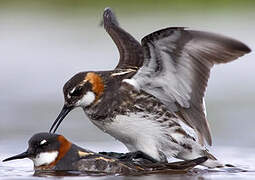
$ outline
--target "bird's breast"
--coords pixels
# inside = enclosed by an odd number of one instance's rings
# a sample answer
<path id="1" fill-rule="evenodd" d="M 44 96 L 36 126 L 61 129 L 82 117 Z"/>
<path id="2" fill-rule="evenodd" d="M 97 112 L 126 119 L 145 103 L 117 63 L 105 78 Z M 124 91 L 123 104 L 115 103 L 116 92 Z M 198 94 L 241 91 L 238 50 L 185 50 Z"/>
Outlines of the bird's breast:
<path id="1" fill-rule="evenodd" d="M 129 151 L 136 151 L 141 150 L 146 153 L 152 156 L 152 157 L 159 158 L 158 145 L 160 137 L 164 138 L 165 129 L 160 122 L 156 121 L 154 115 L 141 112 L 132 112 L 124 115 L 116 115 L 115 118 L 107 123 L 95 122 L 96 125 L 105 132 L 109 134 L 118 140 L 125 144 Z"/>

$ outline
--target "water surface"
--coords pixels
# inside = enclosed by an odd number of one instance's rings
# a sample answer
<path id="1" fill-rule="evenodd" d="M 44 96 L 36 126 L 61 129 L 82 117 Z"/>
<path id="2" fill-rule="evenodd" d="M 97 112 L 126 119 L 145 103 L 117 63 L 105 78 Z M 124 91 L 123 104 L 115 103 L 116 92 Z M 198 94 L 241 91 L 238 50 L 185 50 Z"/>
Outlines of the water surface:
<path id="1" fill-rule="evenodd" d="M 52 177 L 64 179 L 101 179 L 113 179 L 120 180 L 124 179 L 159 180 L 163 180 L 171 178 L 175 180 L 182 179 L 239 179 L 252 179 L 255 175 L 255 157 L 253 148 L 227 147 L 219 146 L 214 148 L 212 151 L 217 157 L 225 163 L 235 164 L 236 168 L 210 169 L 205 168 L 201 166 L 198 166 L 189 172 L 185 174 L 166 174 L 162 173 L 158 174 L 149 174 L 136 176 L 134 175 L 126 176 L 112 175 L 90 174 L 83 174 L 75 172 L 55 174 L 49 173 L 42 173 L 38 175 L 34 175 L 33 166 L 32 161 L 27 159 L 21 160 L 12 161 L 3 163 L 2 161 L 0 164 L 0 179 L 37 179 L 43 177 L 52 178 Z M 24 151 L 27 145 L 23 141 L 23 143 L 15 141 L 7 142 L 2 141 L 0 147 L 2 154 L 0 154 L 0 158 L 1 160 L 5 158 Z M 80 142 L 76 144 L 78 144 L 93 150 L 98 151 L 107 147 L 109 147 L 105 149 L 111 151 L 125 151 L 124 147 L 117 144 L 85 142 Z"/>

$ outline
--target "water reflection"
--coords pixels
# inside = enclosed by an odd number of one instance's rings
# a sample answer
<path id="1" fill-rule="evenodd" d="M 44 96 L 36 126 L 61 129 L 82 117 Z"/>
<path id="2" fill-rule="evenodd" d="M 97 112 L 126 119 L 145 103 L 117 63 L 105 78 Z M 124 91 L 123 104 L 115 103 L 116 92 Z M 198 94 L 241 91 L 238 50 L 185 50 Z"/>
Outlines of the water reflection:
<path id="1" fill-rule="evenodd" d="M 117 175 L 119 174 L 113 175 L 109 175 L 102 173 L 84 173 L 71 171 L 67 172 L 66 171 L 60 172 L 37 172 L 32 176 L 39 177 L 52 177 L 52 176 L 61 178 L 62 177 L 74 177 L 78 178 L 87 177 L 92 177 L 98 179 L 121 179 L 126 180 L 131 179 L 152 180 L 150 179 L 156 180 L 160 180 L 171 179 L 175 180 L 184 179 L 207 179 L 208 176 L 220 176 L 223 178 L 231 178 L 232 176 L 247 177 L 255 174 L 255 171 L 249 171 L 238 168 L 230 168 L 214 170 L 202 169 L 195 168 L 189 172 L 184 174 L 178 173 L 167 173 L 147 174 L 133 175 L 123 176 Z"/>
<path id="2" fill-rule="evenodd" d="M 70 172 L 51 172 L 35 173 L 34 176 L 39 177 L 52 177 L 52 176 L 61 178 L 62 177 L 73 177 L 77 178 L 92 177 L 95 179 L 112 179 L 121 180 L 119 179 L 128 180 L 136 179 L 141 180 L 166 180 L 171 179 L 176 180 L 183 179 L 181 180 L 189 179 L 193 180 L 194 179 L 198 179 L 202 180 L 204 179 L 208 179 L 208 177 L 221 177 L 222 179 L 227 178 L 240 177 L 244 178 L 249 177 L 255 175 L 255 171 L 248 171 L 238 168 L 232 168 L 217 170 L 210 170 L 206 169 L 206 170 L 196 168 L 185 174 L 183 174 L 163 173 L 140 175 L 118 176 L 120 175 L 109 175 L 101 173 L 101 174 L 90 173 Z"/>
<path id="3" fill-rule="evenodd" d="M 24 160 L 5 162 L 7 163 L 0 162 L 0 178 L 17 179 L 23 178 L 24 179 L 35 179 L 38 177 L 50 177 L 54 176 L 56 178 L 81 179 L 94 177 L 92 178 L 96 180 L 106 179 L 127 180 L 131 179 L 146 180 L 163 180 L 171 178 L 175 180 L 184 179 L 205 179 L 212 178 L 223 179 L 221 180 L 236 178 L 236 179 L 249 178 L 253 178 L 255 175 L 255 160 L 254 149 L 243 148 L 233 147 L 216 147 L 217 151 L 214 152 L 220 160 L 237 166 L 232 168 L 214 169 L 209 169 L 202 167 L 198 167 L 191 170 L 185 174 L 159 173 L 159 174 L 134 175 L 124 176 L 115 175 L 110 175 L 90 173 L 82 173 L 73 171 L 69 172 L 53 172 L 33 173 L 33 163 L 29 160 Z M 11 140 L 8 145 L 3 146 L 3 142 L 0 141 L 0 149 L 4 152 L 11 152 L 7 154 L 0 154 L 0 160 L 4 159 L 18 152 L 18 149 L 22 149 L 23 144 L 17 143 L 13 143 Z M 94 143 L 82 143 L 91 149 L 101 149 L 107 145 L 104 143 L 102 144 Z M 12 148 L 16 146 L 16 150 Z M 112 150 L 117 147 L 112 147 Z"/>

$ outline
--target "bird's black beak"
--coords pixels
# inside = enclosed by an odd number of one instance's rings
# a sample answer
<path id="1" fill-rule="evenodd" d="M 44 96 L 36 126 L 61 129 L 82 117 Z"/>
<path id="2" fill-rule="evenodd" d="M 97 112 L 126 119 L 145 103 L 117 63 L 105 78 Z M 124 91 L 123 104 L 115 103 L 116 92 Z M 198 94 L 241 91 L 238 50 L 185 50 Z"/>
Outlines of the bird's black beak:
<path id="1" fill-rule="evenodd" d="M 66 116 L 74 107 L 75 106 L 70 106 L 64 105 L 60 113 L 52 125 L 49 132 L 51 133 L 55 133 L 61 123 Z M 53 129 L 54 127 L 54 131 Z"/>
<path id="2" fill-rule="evenodd" d="M 3 160 L 3 162 L 9 161 L 17 159 L 21 159 L 28 158 L 32 156 L 27 150 L 26 152 L 24 152 L 20 154 L 13 156 Z"/>

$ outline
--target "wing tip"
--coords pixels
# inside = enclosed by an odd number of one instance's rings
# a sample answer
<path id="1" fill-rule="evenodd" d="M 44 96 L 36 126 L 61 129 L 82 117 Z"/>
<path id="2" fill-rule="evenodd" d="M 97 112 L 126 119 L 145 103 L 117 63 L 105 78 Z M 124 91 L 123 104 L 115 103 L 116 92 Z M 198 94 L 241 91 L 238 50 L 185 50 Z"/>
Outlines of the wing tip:
<path id="1" fill-rule="evenodd" d="M 251 47 L 249 47 L 244 43 L 243 42 L 236 39 L 232 39 L 232 48 L 236 50 L 237 51 L 239 51 L 242 55 L 250 53 L 252 50 L 249 48 Z M 231 41 L 230 42 L 231 44 Z"/>
<path id="2" fill-rule="evenodd" d="M 217 42 L 221 42 L 225 44 L 223 45 L 227 47 L 228 48 L 232 48 L 230 49 L 239 53 L 239 57 L 245 54 L 247 54 L 251 52 L 251 50 L 246 44 L 241 41 L 231 37 L 216 33 L 212 32 L 201 31 L 195 30 L 189 30 L 189 32 L 193 35 L 198 36 L 196 37 L 201 37 L 205 36 L 210 37 L 210 39 Z"/>
<path id="3" fill-rule="evenodd" d="M 241 45 L 239 49 L 243 52 L 245 53 L 243 54 L 247 54 L 251 52 L 252 51 L 251 48 L 246 45 L 247 44 L 241 43 Z"/>
<path id="4" fill-rule="evenodd" d="M 108 11 L 112 11 L 110 7 L 106 7 L 104 10 L 104 12 Z"/>
<path id="5" fill-rule="evenodd" d="M 106 28 L 110 25 L 115 24 L 113 25 L 119 26 L 119 24 L 116 17 L 114 13 L 110 7 L 106 7 L 104 10 L 103 17 L 103 21 L 105 29 Z"/>
<path id="6" fill-rule="evenodd" d="M 231 52 L 232 54 L 233 52 L 234 58 L 230 58 L 229 60 L 225 61 L 225 63 L 228 62 L 232 61 L 245 55 L 245 54 L 249 54 L 252 50 L 244 43 L 238 40 L 234 39 L 232 40 L 234 41 L 230 44 L 229 45 Z"/>
<path id="7" fill-rule="evenodd" d="M 249 48 L 244 42 L 243 44 L 243 42 L 236 39 L 233 39 L 233 45 L 235 48 L 237 50 L 243 53 L 243 54 L 247 54 L 251 52 L 250 46 Z"/>

